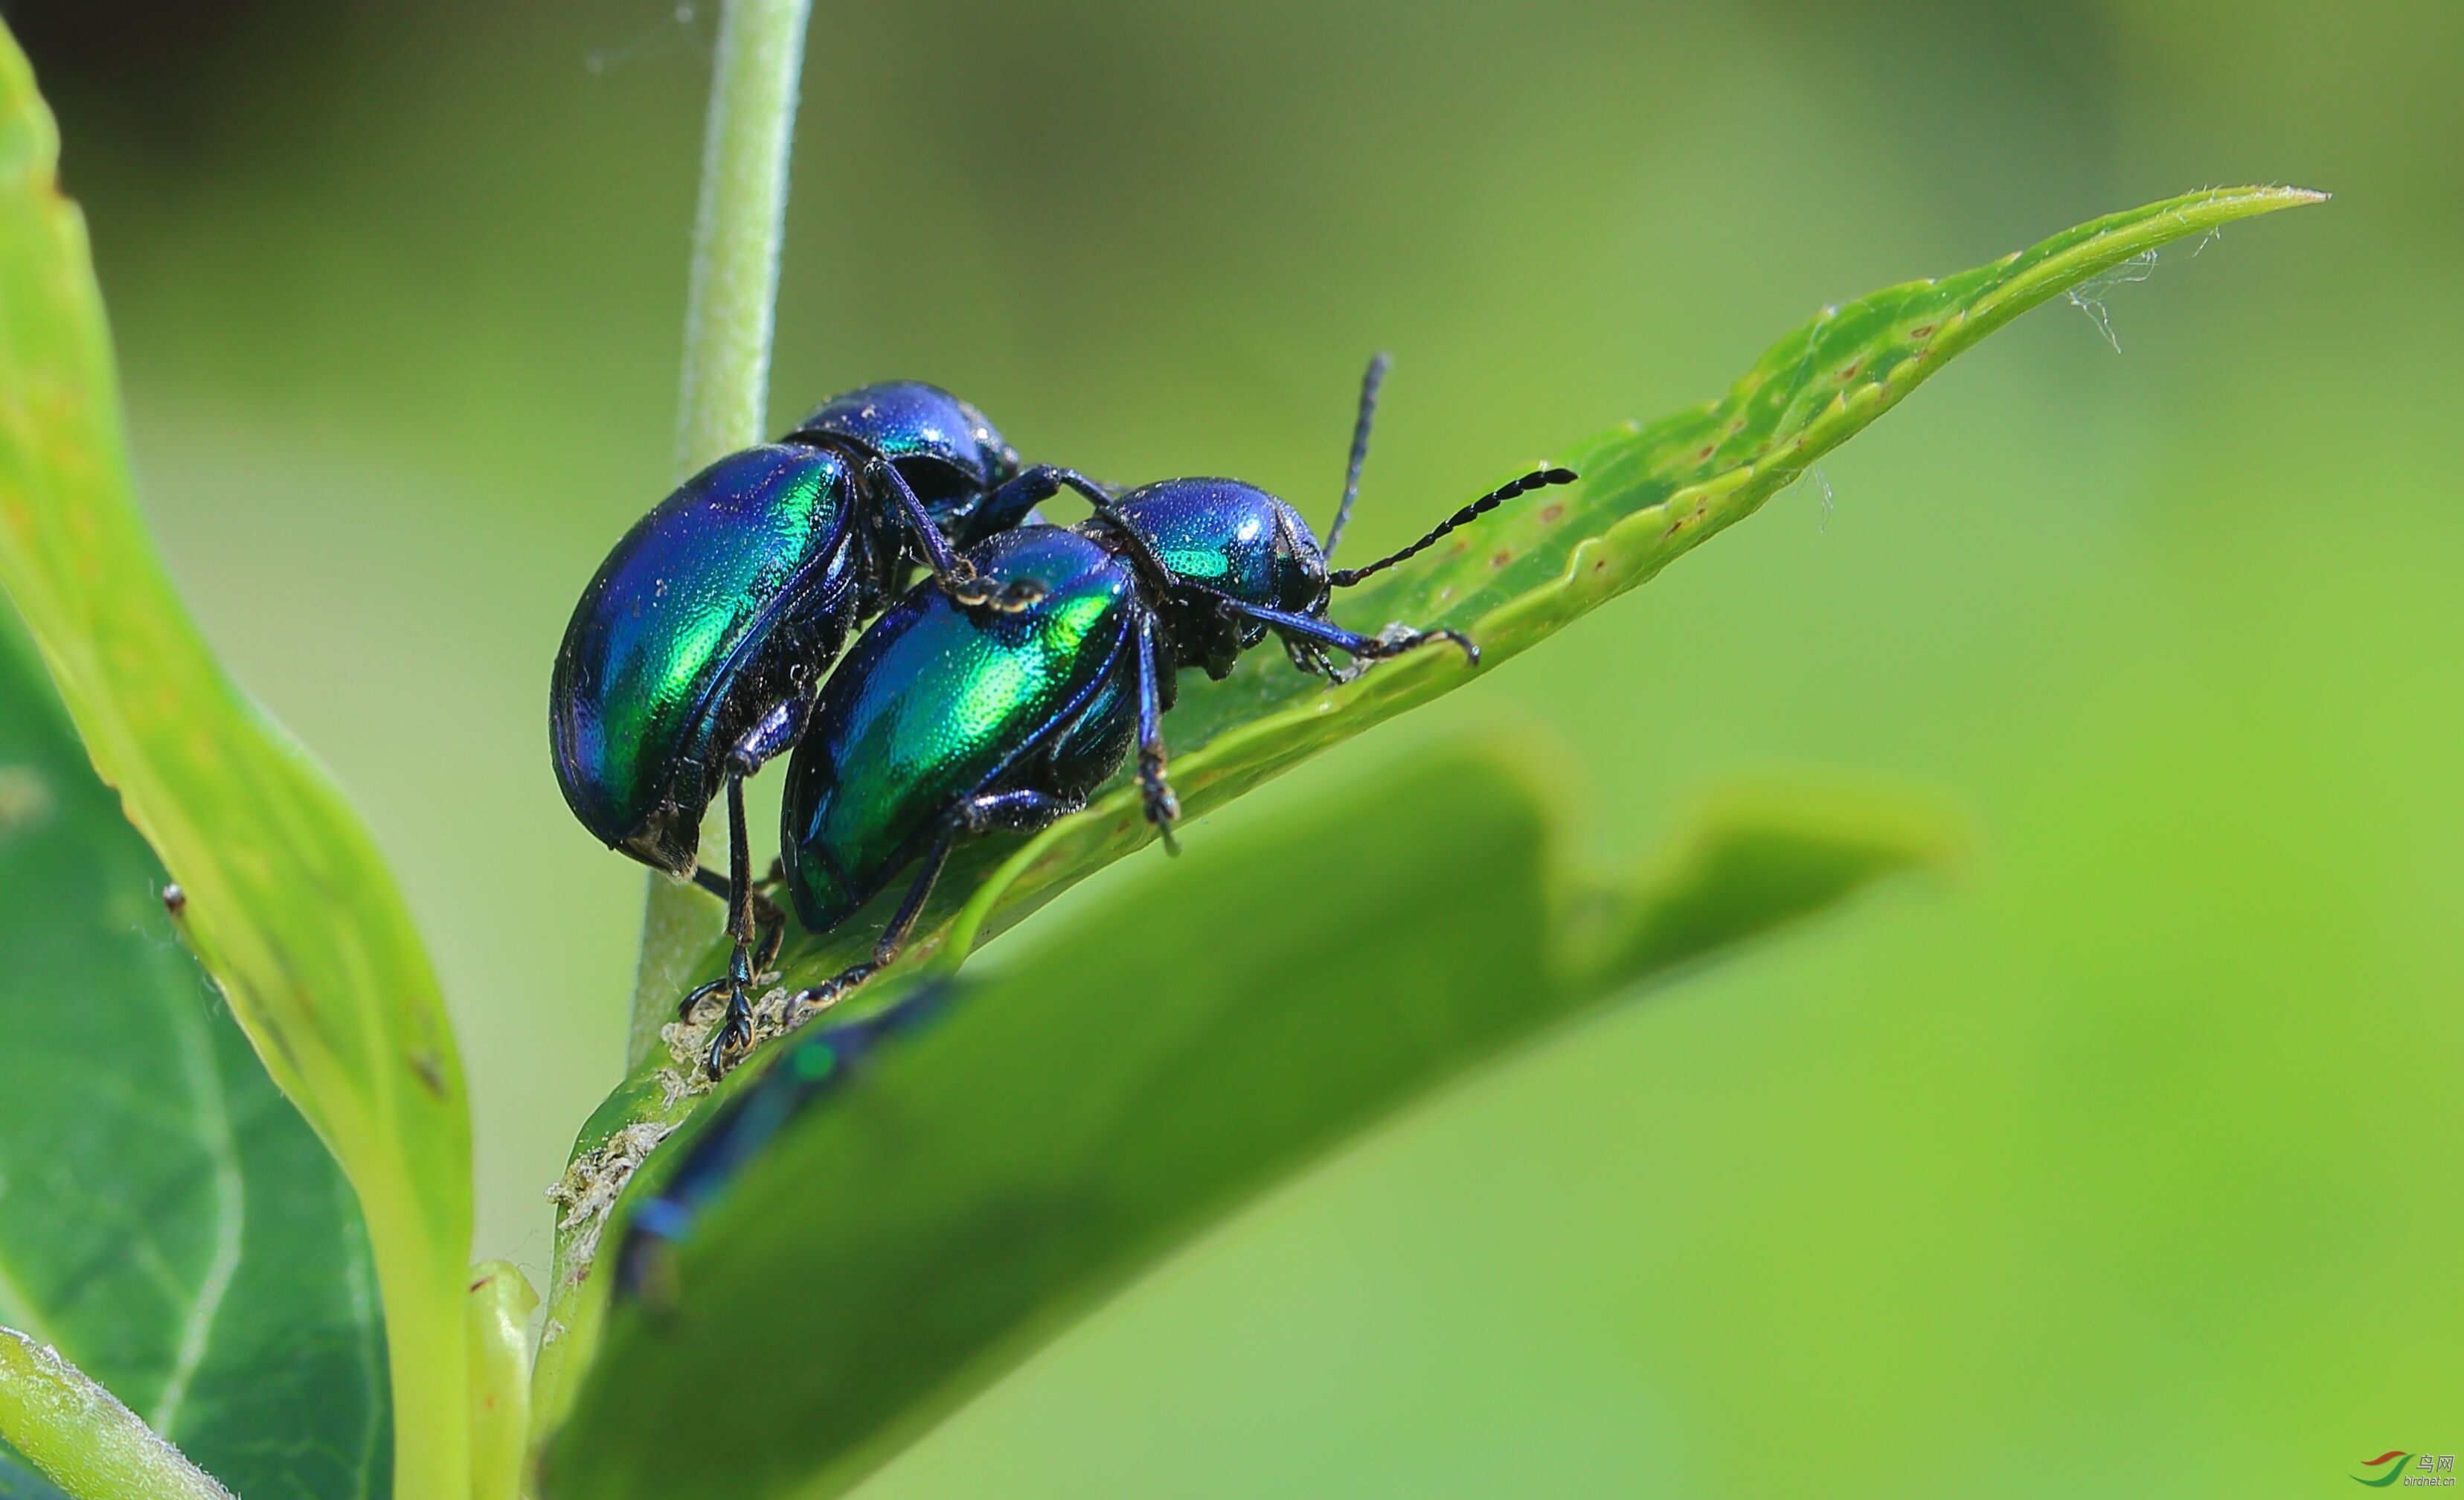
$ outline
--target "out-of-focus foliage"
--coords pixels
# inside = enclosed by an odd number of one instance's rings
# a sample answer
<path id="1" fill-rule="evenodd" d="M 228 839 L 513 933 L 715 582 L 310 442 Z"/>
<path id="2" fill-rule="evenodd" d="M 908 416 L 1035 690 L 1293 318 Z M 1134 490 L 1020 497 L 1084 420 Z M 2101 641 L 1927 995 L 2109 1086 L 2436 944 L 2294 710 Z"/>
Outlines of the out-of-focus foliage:
<path id="1" fill-rule="evenodd" d="M 1841 899 L 1879 878 L 1947 854 L 1957 831 L 1939 812 L 1884 796 L 1735 794 L 1715 803 L 1671 850 L 1635 874 L 1610 880 L 1568 863 L 1564 799 L 1547 764 L 1503 751 L 1431 756 L 1242 841 L 1195 847 L 1170 881 L 1082 915 L 999 979 L 935 1001 L 946 1013 L 871 1045 L 847 1081 L 798 1118 L 699 1221 L 661 1277 L 669 1305 L 621 1304 L 547 1470 L 551 1492 L 589 1500 L 687 1493 L 839 1494 L 1187 1238 L 1331 1146 L 1431 1089 L 1653 976 Z M 694 1411 L 692 1445 L 640 1441 L 685 1409 Z M 632 1191 L 660 1180 L 682 1140 L 662 1150 Z"/>
<path id="2" fill-rule="evenodd" d="M 1594 850 L 1649 848 L 1684 789 L 1743 764 L 1851 764 L 1949 789 L 1975 808 L 1985 856 L 1943 897 L 1876 903 L 1485 1075 L 1195 1246 L 897 1461 L 870 1488 L 891 1497 L 1566 1492 L 2269 1495 L 2437 1433 L 2464 1404 L 2463 1205 L 2439 1188 L 2464 1146 L 2464 1009 L 2462 697 L 2444 690 L 2464 628 L 2464 516 L 2442 442 L 2464 317 L 2453 143 L 2464 130 L 2464 14 L 2452 6 L 2172 0 L 1968 7 L 1793 0 L 1546 0 L 1515 6 L 927 3 L 817 16 L 779 323 L 773 429 L 832 390 L 891 375 L 931 378 L 979 400 L 1025 452 L 1119 479 L 1229 472 L 1330 513 L 1361 359 L 1397 355 L 1354 546 L 1377 553 L 1542 443 L 1697 399 L 1818 304 L 2198 182 L 2294 181 L 2336 189 L 2332 207 L 2167 249 L 2145 279 L 2099 294 L 2115 337 L 2057 301 L 1645 592 L 1193 827 L 1192 850 L 1441 739 L 1513 719 L 1563 734 Z M 659 0 L 544 6 L 25 0 L 10 8 L 67 129 L 66 183 L 94 221 L 149 508 L 173 570 L 224 659 L 336 771 L 393 863 L 447 982 L 480 1128 L 480 1251 L 544 1269 L 551 1181 L 583 1115 L 619 1076 L 642 877 L 574 827 L 544 763 L 540 695 L 571 602 L 609 544 L 665 488 L 710 28 Z M 1062 899 L 1091 904 L 1178 871 L 1148 851 Z"/>
<path id="3" fill-rule="evenodd" d="M 458 1059 L 430 968 L 382 859 L 352 810 L 316 764 L 238 691 L 210 654 L 171 588 L 134 500 L 107 334 L 79 214 L 56 188 L 57 133 L 15 42 L 0 33 L 0 583 L 28 626 L 97 768 L 185 893 L 181 933 L 219 983 L 268 1070 L 340 1158 L 365 1211 L 388 1324 L 402 1491 L 450 1495 L 466 1482 L 462 1293 L 471 1215 L 470 1148 Z M 373 1424 L 332 1433 L 331 1479 L 359 1474 Z M 297 1208 L 334 1232 L 339 1209 L 312 1191 Z M 375 1411 L 346 1345 L 343 1363 L 364 1411 Z M 232 1399 L 282 1403 L 277 1391 L 258 1387 Z M 193 1276 L 214 1277 L 212 1248 Z M 226 1179 L 213 1191 L 246 1192 Z"/>
<path id="4" fill-rule="evenodd" d="M 50 1343 L 197 1462 L 246 1495 L 272 1500 L 362 1500 L 391 1493 L 385 1348 L 374 1280 L 357 1204 L 323 1146 L 280 1095 L 164 915 L 162 870 L 92 771 L 30 649 L 0 618 L 0 1322 Z"/>
<path id="5" fill-rule="evenodd" d="M 22 1467 L 19 1462 L 4 1451 L 0 1451 L 0 1500 L 61 1500 L 61 1492 L 40 1477 Z"/>

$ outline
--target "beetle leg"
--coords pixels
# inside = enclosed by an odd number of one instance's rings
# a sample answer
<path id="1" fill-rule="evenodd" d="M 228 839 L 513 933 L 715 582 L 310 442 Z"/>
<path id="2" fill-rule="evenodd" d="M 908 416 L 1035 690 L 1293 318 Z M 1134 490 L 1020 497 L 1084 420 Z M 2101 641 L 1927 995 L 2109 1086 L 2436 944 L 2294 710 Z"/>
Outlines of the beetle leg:
<path id="1" fill-rule="evenodd" d="M 727 929 L 734 942 L 725 978 L 689 993 L 679 1011 L 688 1018 L 705 997 L 723 992 L 727 1001 L 726 1013 L 710 1043 L 706 1065 L 713 1079 L 724 1073 L 730 1055 L 749 1046 L 753 1038 L 752 992 L 754 984 L 753 946 L 757 936 L 741 771 L 732 767 L 726 783 L 731 840 Z M 734 759 L 744 759 L 740 746 Z M 775 711 L 764 722 L 781 717 Z"/>
<path id="2" fill-rule="evenodd" d="M 782 1010 L 792 1026 L 806 1011 L 827 1009 L 896 959 L 914 926 L 964 825 L 953 824 L 935 840 L 896 914 L 878 938 L 871 957 L 847 967 L 824 983 L 789 997 Z"/>
<path id="3" fill-rule="evenodd" d="M 946 818 L 943 828 L 929 849 L 902 903 L 877 941 L 870 957 L 843 970 L 820 985 L 789 996 L 782 1010 L 791 1027 L 808 1012 L 828 1009 L 894 960 L 903 950 L 959 837 L 994 831 L 1035 832 L 1084 806 L 1084 801 L 1027 788 L 974 795 L 962 801 Z"/>
<path id="4" fill-rule="evenodd" d="M 773 972 L 786 936 L 786 914 L 774 902 L 756 894 L 758 927 L 761 935 L 757 944 L 751 971 L 757 978 Z"/>
<path id="5" fill-rule="evenodd" d="M 809 720 L 813 699 L 799 692 L 786 697 L 757 721 L 728 752 L 728 768 L 740 779 L 756 774 L 764 763 L 790 749 L 801 737 Z"/>
<path id="6" fill-rule="evenodd" d="M 1265 623 L 1277 630 L 1287 642 L 1297 639 L 1305 643 L 1342 651 L 1363 661 L 1394 657 L 1429 642 L 1444 640 L 1460 648 L 1473 666 L 1479 664 L 1479 648 L 1459 631 L 1445 629 L 1424 630 L 1393 626 L 1377 636 L 1361 635 L 1308 615 L 1264 607 L 1226 598 L 1222 605 L 1233 613 Z"/>
<path id="7" fill-rule="evenodd" d="M 1342 669 L 1336 667 L 1323 647 L 1312 641 L 1305 641 L 1287 636 L 1281 638 L 1288 657 L 1295 669 L 1307 674 L 1325 677 L 1337 684 L 1349 679 Z"/>
<path id="8" fill-rule="evenodd" d="M 723 977 L 699 986 L 688 994 L 679 1004 L 677 1017 L 681 1020 L 690 1020 L 704 1000 L 728 986 L 732 981 L 727 977 Z"/>
<path id="9" fill-rule="evenodd" d="M 749 846 L 742 793 L 742 780 L 797 742 L 809 719 L 811 699 L 798 695 L 787 698 L 762 717 L 728 753 L 728 795 L 731 848 L 729 875 L 723 876 L 703 867 L 695 870 L 694 883 L 728 902 L 728 933 L 737 940 L 727 976 L 693 990 L 680 1004 L 679 1017 L 690 1018 L 704 999 L 725 990 L 729 995 L 729 1028 L 737 1027 L 739 1010 L 749 1011 L 751 987 L 758 974 L 767 972 L 784 940 L 785 913 L 762 892 L 783 878 L 783 862 L 775 859 L 765 880 L 758 886 L 751 878 Z"/>
<path id="10" fill-rule="evenodd" d="M 1057 493 L 1057 488 L 1065 487 L 1075 492 L 1094 505 L 1102 506 L 1111 504 L 1117 496 L 1115 489 L 1093 479 L 1072 469 L 1049 465 L 1037 465 L 1026 473 L 1039 473 L 1045 476 L 1046 483 L 1057 487 L 1046 494 Z"/>
<path id="11" fill-rule="evenodd" d="M 902 474 L 877 454 L 867 463 L 868 473 L 887 485 L 895 499 L 908 529 L 922 556 L 922 562 L 947 595 L 960 605 L 1015 613 L 1030 607 L 1045 595 L 1042 585 L 1023 580 L 1001 586 L 979 575 L 972 561 L 955 552 L 946 535 L 931 518 Z"/>
<path id="12" fill-rule="evenodd" d="M 1177 855 L 1180 850 L 1173 828 L 1181 809 L 1166 777 L 1166 747 L 1161 726 L 1160 675 L 1153 615 L 1142 611 L 1139 616 L 1135 664 L 1137 697 L 1137 774 L 1143 792 L 1145 816 L 1156 828 L 1168 854 Z"/>
<path id="13" fill-rule="evenodd" d="M 728 930 L 740 949 L 754 938 L 749 842 L 743 795 L 743 775 L 731 772 L 726 786 L 731 841 Z"/>
<path id="14" fill-rule="evenodd" d="M 1030 789 L 1019 789 L 1001 792 L 978 794 L 963 800 L 949 817 L 954 826 L 971 834 L 1002 831 L 1028 833 L 1040 831 L 1061 818 L 1084 808 L 1084 800 Z"/>
<path id="15" fill-rule="evenodd" d="M 924 563 L 947 588 L 954 581 L 973 580 L 975 570 L 957 554 L 900 472 L 880 454 L 870 454 L 864 464 L 867 478 L 887 485 Z"/>
<path id="16" fill-rule="evenodd" d="M 974 512 L 972 533 L 983 537 L 1023 523 L 1033 507 L 1056 496 L 1066 486 L 1098 506 L 1109 504 L 1116 496 L 1115 490 L 1076 471 L 1042 463 L 1027 468 L 991 492 Z"/>
<path id="17" fill-rule="evenodd" d="M 1039 465 L 1026 469 L 993 490 L 979 504 L 970 518 L 970 533 L 981 538 L 1024 523 L 1034 507 L 1057 494 L 1061 484 L 1050 466 Z"/>
<path id="18" fill-rule="evenodd" d="M 753 984 L 749 945 L 740 939 L 731 956 L 727 978 L 705 986 L 687 1002 L 690 1006 L 706 993 L 724 988 L 728 1001 L 725 1016 L 711 1037 L 706 1056 L 706 1067 L 713 1080 L 723 1074 L 733 1057 L 750 1046 L 754 1038 L 754 1019 L 750 997 Z"/>
<path id="19" fill-rule="evenodd" d="M 766 893 L 784 879 L 780 862 L 774 859 L 771 871 L 751 888 L 750 898 L 758 939 L 750 972 L 757 978 L 771 970 L 786 938 L 786 911 Z M 732 899 L 727 876 L 703 866 L 693 876 L 695 885 L 725 902 Z M 731 982 L 724 977 L 694 989 L 679 1004 L 679 1018 L 688 1020 L 703 1000 L 726 986 Z"/>

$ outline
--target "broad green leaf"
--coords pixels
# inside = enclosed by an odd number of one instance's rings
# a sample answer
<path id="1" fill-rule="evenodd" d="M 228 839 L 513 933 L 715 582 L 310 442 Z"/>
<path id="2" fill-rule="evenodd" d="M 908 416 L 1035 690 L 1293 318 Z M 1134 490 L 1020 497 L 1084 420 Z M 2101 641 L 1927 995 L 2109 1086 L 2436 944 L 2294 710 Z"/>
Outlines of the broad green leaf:
<path id="1" fill-rule="evenodd" d="M 163 905 L 164 871 L 93 772 L 36 662 L 0 611 L 0 1029 L 11 1040 L 0 1052 L 0 1321 L 50 1343 L 201 1464 L 253 1500 L 363 1500 L 391 1492 L 384 1336 L 360 1210 L 327 1151 L 273 1085 L 193 959 L 180 947 Z"/>
<path id="2" fill-rule="evenodd" d="M 1734 795 L 1712 805 L 1670 853 L 1632 878 L 1606 879 L 1567 860 L 1549 778 L 1496 751 L 1424 758 L 1278 827 L 1195 845 L 1171 874 L 1090 914 L 995 980 L 958 989 L 936 1019 L 886 1040 L 782 1134 L 713 1207 L 675 1257 L 671 1309 L 622 1302 L 610 1312 L 602 1353 L 546 1469 L 553 1500 L 710 1493 L 742 1497 L 836 1495 L 1210 1222 L 1416 1097 L 1674 965 L 1831 904 L 1885 874 L 1942 857 L 1957 831 L 1943 816 L 1891 798 Z M 692 1413 L 683 1442 L 639 1441 L 678 1411 Z"/>
<path id="3" fill-rule="evenodd" d="M 424 1500 L 460 1495 L 469 1479 L 463 1299 L 471 1221 L 469 1128 L 459 1065 L 432 972 L 391 878 L 364 829 L 322 771 L 228 679 L 177 599 L 137 510 L 108 338 L 80 215 L 56 188 L 56 128 L 13 41 L 0 36 L 0 582 L 33 635 L 95 766 L 188 898 L 181 933 L 219 984 L 265 1067 L 341 1162 L 364 1211 L 385 1306 L 397 1430 L 397 1489 Z"/>
<path id="4" fill-rule="evenodd" d="M 1608 599 L 1644 583 L 1670 562 L 1754 510 L 1957 355 L 2027 310 L 2157 247 L 2245 217 L 2321 200 L 2321 194 L 2296 188 L 2243 188 L 2196 192 L 2092 221 L 1992 263 L 1939 280 L 1906 283 L 1822 312 L 1771 346 L 1721 399 L 1570 445 L 1553 457 L 1583 474 L 1580 484 L 1532 495 L 1339 601 L 1338 619 L 1371 630 L 1389 621 L 1461 629 L 1481 645 L 1487 672 Z M 1167 723 L 1174 781 L 1188 814 L 1204 813 L 1375 723 L 1463 684 L 1473 673 L 1456 652 L 1431 649 L 1381 665 L 1344 688 L 1305 677 L 1270 650 L 1255 651 L 1221 684 L 1188 679 Z M 1123 786 L 1033 839 L 985 839 L 957 853 L 918 927 L 909 961 L 947 968 L 1078 880 L 1151 841 L 1134 788 Z M 576 1144 L 578 1163 L 625 1155 L 687 1117 L 702 1092 L 665 1048 L 655 1048 L 590 1119 Z M 558 1336 L 595 1318 L 582 1293 L 605 1198 L 575 1205 L 560 1234 L 542 1368 L 551 1414 L 569 1377 Z M 813 983 L 867 953 L 904 891 L 900 882 L 834 934 L 794 938 L 781 962 L 786 984 Z M 687 971 L 707 979 L 720 972 L 725 950 L 712 946 Z M 682 1035 L 675 1054 L 688 1055 L 694 1037 Z"/>

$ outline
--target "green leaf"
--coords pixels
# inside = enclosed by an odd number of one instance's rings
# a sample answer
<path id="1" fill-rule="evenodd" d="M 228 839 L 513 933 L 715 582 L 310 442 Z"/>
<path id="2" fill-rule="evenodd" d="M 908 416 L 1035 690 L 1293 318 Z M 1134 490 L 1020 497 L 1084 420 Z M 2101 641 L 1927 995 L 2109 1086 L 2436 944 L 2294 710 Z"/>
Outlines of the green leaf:
<path id="1" fill-rule="evenodd" d="M 180 948 L 161 900 L 164 871 L 93 773 L 32 653 L 0 610 L 0 1029 L 11 1040 L 0 1053 L 0 1320 L 53 1344 L 192 1457 L 255 1500 L 339 1500 L 390 1493 L 384 1336 L 360 1212 L 330 1155 L 274 1086 L 194 960 Z"/>
<path id="2" fill-rule="evenodd" d="M 1821 313 L 1773 344 L 1720 400 L 1599 435 L 1554 455 L 1584 476 L 1578 485 L 1531 495 L 1340 601 L 1339 619 L 1371 630 L 1390 621 L 1458 628 L 1482 646 L 1485 673 L 1624 590 L 1754 510 L 1955 356 L 2025 311 L 2159 246 L 2235 220 L 2323 198 L 2303 188 L 2246 188 L 2196 192 L 2096 220 L 1994 262 L 1941 280 L 1903 284 Z M 1222 683 L 1188 680 L 1166 724 L 1175 784 L 1189 815 L 1200 815 L 1380 720 L 1460 686 L 1473 674 L 1457 653 L 1434 648 L 1386 663 L 1343 688 L 1300 675 L 1273 651 L 1255 651 Z M 1082 878 L 1151 841 L 1134 788 L 1122 786 L 1031 840 L 985 838 L 957 852 L 916 931 L 908 961 L 948 967 Z M 672 1053 L 655 1048 L 591 1117 L 576 1143 L 578 1164 L 628 1154 L 690 1114 L 702 1092 L 677 1062 L 698 1038 L 685 1033 Z M 568 1382 L 561 1334 L 592 1326 L 597 1312 L 582 1295 L 605 1197 L 573 1206 L 560 1231 L 542 1372 L 553 1387 Z M 813 983 L 868 953 L 904 890 L 897 882 L 835 933 L 793 939 L 781 962 L 785 983 Z M 724 945 L 707 947 L 687 974 L 713 978 L 724 962 Z"/>
<path id="3" fill-rule="evenodd" d="M 700 1493 L 836 1495 L 1171 1250 L 1282 1178 L 1434 1088 L 1673 966 L 1835 902 L 1885 874 L 1945 856 L 1957 826 L 1929 808 L 1876 794 L 1730 794 L 1703 813 L 1670 853 L 1632 879 L 1607 879 L 1569 864 L 1551 779 L 1515 756 L 1456 750 L 1411 762 L 1350 796 L 1269 829 L 1196 844 L 1173 871 L 1079 920 L 1009 971 L 957 992 L 939 1020 L 885 1041 L 819 1107 L 806 1110 L 712 1207 L 675 1257 L 673 1309 L 619 1304 L 578 1405 L 549 1457 L 550 1494 L 568 1500 Z M 680 1411 L 692 1413 L 683 1441 L 641 1442 Z"/>
<path id="4" fill-rule="evenodd" d="M 500 1259 L 475 1267 L 469 1296 L 473 1500 L 517 1500 L 529 1452 L 532 1356 L 527 1321 L 539 1305 L 539 1297 L 520 1269 Z"/>
<path id="5" fill-rule="evenodd" d="M 0 581 L 33 632 L 95 766 L 188 898 L 181 932 L 218 983 L 267 1070 L 339 1158 L 361 1200 L 385 1296 L 397 1431 L 397 1489 L 425 1500 L 461 1495 L 469 1478 L 463 1298 L 471 1222 L 469 1127 L 458 1063 L 431 968 L 371 839 L 323 772 L 228 679 L 176 598 L 137 509 L 104 319 L 79 213 L 56 189 L 57 132 L 14 42 L 0 36 Z"/>

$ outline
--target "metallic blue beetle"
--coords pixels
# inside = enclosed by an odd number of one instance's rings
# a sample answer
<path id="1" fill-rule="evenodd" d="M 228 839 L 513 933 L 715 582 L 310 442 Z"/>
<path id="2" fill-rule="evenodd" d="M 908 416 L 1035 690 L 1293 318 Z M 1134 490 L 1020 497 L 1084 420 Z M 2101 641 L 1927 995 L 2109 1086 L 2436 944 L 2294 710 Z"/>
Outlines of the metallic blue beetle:
<path id="1" fill-rule="evenodd" d="M 965 555 L 984 588 L 999 581 L 1011 609 L 972 608 L 947 591 L 919 585 L 867 629 L 822 690 L 788 770 L 782 811 L 783 875 L 801 919 L 815 934 L 836 928 L 912 860 L 922 865 L 870 959 L 790 1001 L 790 1017 L 805 1004 L 825 1005 L 897 955 L 957 841 L 991 830 L 1032 831 L 1079 807 L 1134 749 L 1146 813 L 1170 846 L 1178 805 L 1166 778 L 1162 721 L 1184 666 L 1222 678 L 1243 651 L 1275 634 L 1299 669 L 1343 681 L 1369 662 L 1443 638 L 1478 661 L 1476 647 L 1457 632 L 1392 627 L 1375 637 L 1342 629 L 1325 618 L 1331 594 L 1405 560 L 1512 496 L 1576 477 L 1564 468 L 1535 470 L 1464 507 L 1409 547 L 1358 569 L 1330 571 L 1326 563 L 1353 505 L 1384 360 L 1365 379 L 1344 497 L 1324 548 L 1291 506 L 1253 485 L 1224 478 L 1172 479 L 1115 496 L 1081 485 L 1095 513 L 1075 527 L 1026 524 L 983 540 Z M 750 1027 L 721 1027 L 707 1056 L 714 1073 L 750 1038 Z M 1348 653 L 1356 665 L 1337 669 L 1329 651 Z"/>
<path id="2" fill-rule="evenodd" d="M 1016 454 L 976 408 L 933 386 L 911 382 L 865 386 L 824 403 L 781 440 L 727 455 L 691 478 L 627 533 L 582 595 L 555 660 L 549 714 L 554 768 L 568 805 L 583 826 L 611 847 L 663 871 L 693 878 L 726 897 L 735 950 L 728 976 L 692 997 L 726 990 L 732 1012 L 743 1013 L 751 982 L 784 931 L 774 921 L 760 961 L 740 783 L 802 734 L 818 684 L 854 625 L 895 599 L 918 565 L 949 598 L 996 612 L 1020 604 L 979 578 L 959 550 L 1018 523 L 1076 474 L 1041 466 L 1022 471 Z M 723 783 L 728 793 L 732 849 L 727 877 L 697 868 L 701 818 Z"/>

